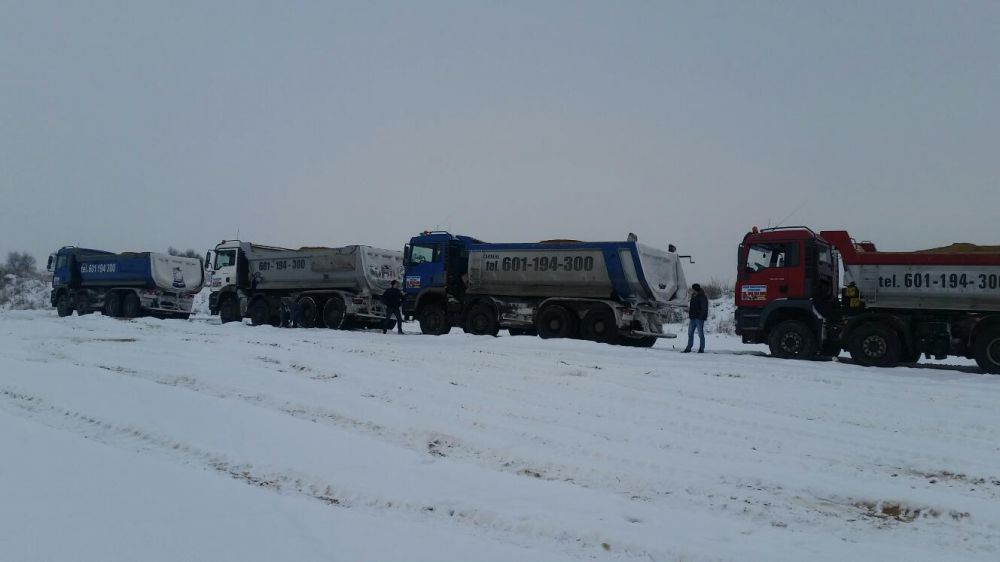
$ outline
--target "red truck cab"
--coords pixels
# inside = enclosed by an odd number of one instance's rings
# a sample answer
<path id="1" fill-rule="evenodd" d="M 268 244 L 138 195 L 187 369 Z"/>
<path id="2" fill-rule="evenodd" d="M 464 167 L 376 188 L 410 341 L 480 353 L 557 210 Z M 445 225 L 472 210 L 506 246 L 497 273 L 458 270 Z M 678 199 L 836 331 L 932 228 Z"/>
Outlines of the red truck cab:
<path id="1" fill-rule="evenodd" d="M 838 305 L 839 269 L 832 246 L 819 235 L 805 227 L 784 227 L 759 230 L 755 228 L 746 234 L 738 250 L 738 271 L 735 291 L 736 309 L 736 333 L 742 337 L 744 343 L 768 343 L 774 356 L 790 358 L 806 358 L 821 352 L 820 345 L 823 340 L 824 317 Z M 824 350 L 835 355 L 834 350 Z"/>

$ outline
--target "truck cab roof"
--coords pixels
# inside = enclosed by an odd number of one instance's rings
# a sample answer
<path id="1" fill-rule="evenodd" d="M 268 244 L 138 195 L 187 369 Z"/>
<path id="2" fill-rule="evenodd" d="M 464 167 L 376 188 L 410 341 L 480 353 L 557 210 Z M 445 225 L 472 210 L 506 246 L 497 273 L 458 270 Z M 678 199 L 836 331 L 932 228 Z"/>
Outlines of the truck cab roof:
<path id="1" fill-rule="evenodd" d="M 444 242 L 456 240 L 461 241 L 466 244 L 477 244 L 486 243 L 481 240 L 467 236 L 461 235 L 456 235 L 446 231 L 424 231 L 418 235 L 411 238 L 411 243 L 428 242 Z"/>

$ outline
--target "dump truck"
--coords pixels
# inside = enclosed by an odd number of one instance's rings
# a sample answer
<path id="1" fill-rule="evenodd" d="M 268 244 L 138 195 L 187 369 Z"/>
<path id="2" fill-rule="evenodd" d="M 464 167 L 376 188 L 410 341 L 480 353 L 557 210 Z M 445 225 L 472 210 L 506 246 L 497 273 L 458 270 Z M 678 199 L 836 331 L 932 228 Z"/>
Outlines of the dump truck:
<path id="1" fill-rule="evenodd" d="M 745 343 L 767 343 L 773 356 L 784 358 L 833 357 L 846 350 L 859 365 L 886 367 L 917 362 L 922 356 L 943 359 L 951 355 L 975 359 L 984 372 L 1000 373 L 1000 248 L 963 244 L 923 251 L 905 252 L 879 251 L 873 242 L 854 240 L 847 231 L 823 231 L 818 234 L 806 227 L 785 227 L 748 231 L 739 247 L 739 265 L 736 288 L 736 330 Z"/>
<path id="2" fill-rule="evenodd" d="M 199 259 L 152 252 L 136 252 L 116 253 L 99 250 L 66 246 L 49 256 L 47 269 L 53 273 L 50 301 L 60 316 L 70 316 L 74 310 L 81 316 L 100 310 L 109 317 L 131 318 L 148 315 L 166 318 L 188 318 L 192 312 L 194 296 L 203 287 L 204 273 Z"/>
<path id="3" fill-rule="evenodd" d="M 361 245 L 337 247 L 306 247 L 292 249 L 256 244 L 235 239 L 222 242 L 205 256 L 210 269 L 210 311 L 226 323 L 249 318 L 253 325 L 278 325 L 281 299 L 292 298 L 299 327 L 324 327 L 338 329 L 356 326 L 377 326 L 384 320 L 385 310 L 379 298 L 393 280 L 400 281 L 402 276 L 402 252 Z"/>
<path id="4" fill-rule="evenodd" d="M 536 334 L 543 338 L 578 338 L 600 342 L 651 348 L 659 338 L 676 336 L 662 331 L 668 309 L 686 305 L 687 287 L 679 257 L 674 249 L 661 250 L 638 243 L 634 234 L 627 241 L 597 242 L 557 240 L 534 243 L 487 243 L 475 238 L 442 231 L 427 231 L 413 237 L 405 247 L 404 313 L 417 319 L 424 334 L 445 334 L 454 326 L 476 335 L 495 335 L 504 328 L 514 335 Z"/>

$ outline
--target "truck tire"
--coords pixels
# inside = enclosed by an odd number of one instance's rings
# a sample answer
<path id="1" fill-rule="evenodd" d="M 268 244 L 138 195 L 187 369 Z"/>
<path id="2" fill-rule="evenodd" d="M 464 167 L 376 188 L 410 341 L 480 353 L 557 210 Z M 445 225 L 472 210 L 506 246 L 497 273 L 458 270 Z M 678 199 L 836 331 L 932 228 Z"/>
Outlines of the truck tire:
<path id="1" fill-rule="evenodd" d="M 139 298 L 135 293 L 130 291 L 126 293 L 122 300 L 121 309 L 121 316 L 125 318 L 134 318 L 140 316 L 141 312 L 141 304 Z"/>
<path id="2" fill-rule="evenodd" d="M 252 326 L 258 326 L 270 324 L 271 316 L 269 303 L 266 298 L 258 298 L 251 303 L 249 309 Z"/>
<path id="3" fill-rule="evenodd" d="M 69 296 L 65 291 L 57 298 L 56 307 L 57 313 L 59 317 L 64 317 L 72 315 L 73 311 L 73 306 Z"/>
<path id="4" fill-rule="evenodd" d="M 545 307 L 539 312 L 536 324 L 539 336 L 544 339 L 557 338 L 570 338 L 575 336 L 577 332 L 576 317 L 571 311 L 564 307 L 559 305 L 550 305 Z"/>
<path id="5" fill-rule="evenodd" d="M 773 357 L 785 359 L 808 359 L 814 357 L 817 352 L 817 341 L 815 335 L 807 325 L 797 320 L 787 320 L 780 323 L 771 330 L 768 339 L 769 350 Z"/>
<path id="6" fill-rule="evenodd" d="M 239 305 L 235 297 L 229 296 L 231 297 L 223 297 L 223 298 L 219 305 L 219 313 L 220 319 L 223 324 L 233 322 L 241 321 Z"/>
<path id="7" fill-rule="evenodd" d="M 117 318 L 121 317 L 121 299 L 118 293 L 111 291 L 106 294 L 103 310 L 103 314 L 110 317 Z"/>
<path id="8" fill-rule="evenodd" d="M 974 354 L 976 362 L 983 371 L 993 374 L 1000 374 L 1000 327 L 992 327 L 986 329 L 976 337 L 976 341 L 974 345 Z"/>
<path id="9" fill-rule="evenodd" d="M 499 324 L 496 313 L 492 307 L 486 304 L 479 303 L 472 306 L 466 314 L 465 332 L 475 335 L 486 335 L 497 336 L 499 332 Z"/>
<path id="10" fill-rule="evenodd" d="M 346 314 L 346 308 L 342 299 L 338 296 L 332 296 L 326 302 L 323 309 L 323 320 L 326 327 L 332 329 L 340 329 L 344 326 L 344 322 Z"/>
<path id="11" fill-rule="evenodd" d="M 319 313 L 319 308 L 316 302 L 313 298 L 307 296 L 301 298 L 295 303 L 298 310 L 298 326 L 304 328 L 312 328 L 316 326 L 317 320 Z"/>
<path id="12" fill-rule="evenodd" d="M 443 306 L 438 304 L 431 304 L 423 307 L 419 314 L 419 322 L 422 333 L 432 335 L 443 335 L 449 333 L 451 328 L 446 312 Z"/>
<path id="13" fill-rule="evenodd" d="M 619 338 L 619 333 L 614 314 L 606 308 L 601 307 L 592 309 L 585 315 L 580 325 L 580 335 L 584 339 L 601 343 L 615 343 Z"/>
<path id="14" fill-rule="evenodd" d="M 854 330 L 848 341 L 848 346 L 852 359 L 861 366 L 890 367 L 894 366 L 899 362 L 902 350 L 902 345 L 898 334 L 889 327 L 877 322 L 863 324 Z"/>

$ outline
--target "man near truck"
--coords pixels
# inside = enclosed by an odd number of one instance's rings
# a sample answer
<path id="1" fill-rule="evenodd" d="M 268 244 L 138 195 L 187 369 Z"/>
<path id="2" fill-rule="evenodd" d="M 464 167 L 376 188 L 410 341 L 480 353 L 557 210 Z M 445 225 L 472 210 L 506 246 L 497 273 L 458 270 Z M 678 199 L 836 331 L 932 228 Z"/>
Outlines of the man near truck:
<path id="1" fill-rule="evenodd" d="M 691 352 L 693 344 L 695 330 L 697 329 L 700 343 L 698 353 L 703 353 L 705 345 L 704 327 L 704 323 L 707 319 L 708 313 L 708 301 L 707 297 L 699 284 L 696 283 L 692 285 L 692 295 L 689 307 L 689 317 L 688 338 L 687 347 L 681 352 L 686 353 Z"/>
<path id="2" fill-rule="evenodd" d="M 387 332 L 391 316 L 395 317 L 398 330 L 398 334 L 404 334 L 402 326 L 403 321 L 400 309 L 404 296 L 402 292 L 398 287 L 398 281 L 392 280 L 389 288 L 382 295 L 382 301 L 385 306 L 385 317 L 382 328 L 383 334 Z"/>

